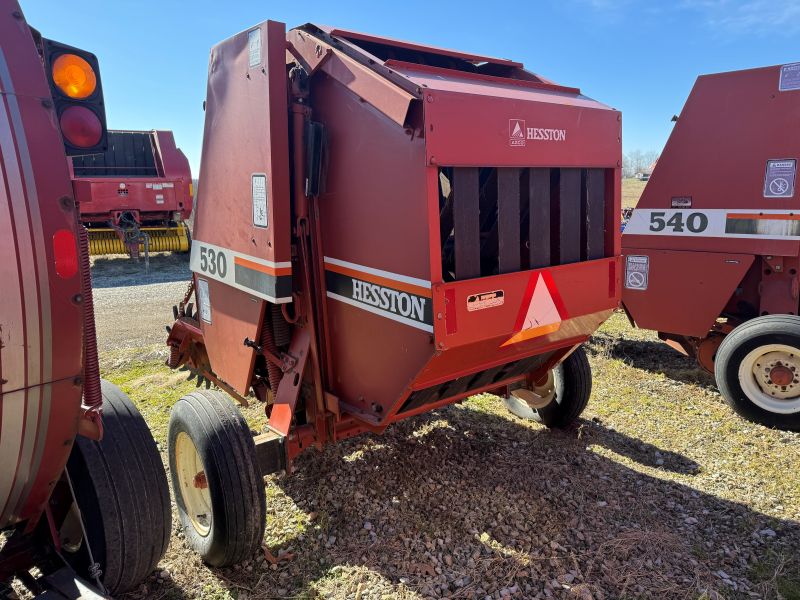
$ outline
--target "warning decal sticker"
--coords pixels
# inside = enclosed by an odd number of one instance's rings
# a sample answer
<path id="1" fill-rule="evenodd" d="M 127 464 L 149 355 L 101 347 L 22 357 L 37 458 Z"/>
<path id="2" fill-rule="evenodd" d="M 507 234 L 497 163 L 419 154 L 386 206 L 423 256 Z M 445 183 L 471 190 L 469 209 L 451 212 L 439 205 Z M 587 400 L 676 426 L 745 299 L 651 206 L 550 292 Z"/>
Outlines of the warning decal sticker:
<path id="1" fill-rule="evenodd" d="M 563 320 L 568 318 L 565 306 L 556 286 L 552 276 L 549 272 L 546 271 L 532 275 L 525 293 L 515 327 L 516 334 L 501 345 L 505 346 L 552 333 L 559 329 Z"/>
<path id="2" fill-rule="evenodd" d="M 504 290 L 496 290 L 489 292 L 481 293 L 468 296 L 467 301 L 467 308 L 469 312 L 477 311 L 489 308 L 501 306 L 504 304 Z"/>
<path id="3" fill-rule="evenodd" d="M 800 90 L 800 63 L 793 63 L 791 64 L 783 65 L 780 70 L 779 91 L 787 91 Z"/>
<path id="4" fill-rule="evenodd" d="M 262 59 L 261 36 L 261 30 L 258 28 L 248 32 L 248 43 L 249 67 L 255 67 L 261 64 Z"/>
<path id="5" fill-rule="evenodd" d="M 625 288 L 635 290 L 646 290 L 648 286 L 649 274 L 649 257 L 645 255 L 630 255 L 626 257 Z"/>
<path id="6" fill-rule="evenodd" d="M 253 214 L 253 225 L 260 227 L 268 227 L 267 206 L 267 178 L 265 174 L 252 174 L 252 192 Z"/>
<path id="7" fill-rule="evenodd" d="M 763 195 L 766 198 L 788 198 L 794 195 L 796 168 L 797 159 L 774 159 L 767 161 Z"/>

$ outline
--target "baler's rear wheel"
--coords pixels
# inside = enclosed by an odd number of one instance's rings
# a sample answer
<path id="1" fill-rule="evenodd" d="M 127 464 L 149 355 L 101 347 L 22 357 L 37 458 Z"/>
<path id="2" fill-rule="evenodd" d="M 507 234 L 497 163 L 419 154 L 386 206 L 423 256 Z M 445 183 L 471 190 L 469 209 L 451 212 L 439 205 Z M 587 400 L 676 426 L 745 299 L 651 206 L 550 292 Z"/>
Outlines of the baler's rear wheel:
<path id="1" fill-rule="evenodd" d="M 266 515 L 264 482 L 255 460 L 255 447 L 252 435 L 241 414 L 224 393 L 212 390 L 199 390 L 182 397 L 172 409 L 169 426 L 169 460 L 173 489 L 180 518 L 187 542 L 210 565 L 219 567 L 231 565 L 244 560 L 260 547 L 264 532 Z"/>
<path id="2" fill-rule="evenodd" d="M 530 389 L 515 390 L 505 402 L 508 409 L 514 414 L 522 418 L 535 420 L 551 428 L 565 428 L 578 419 L 588 403 L 591 393 L 592 385 L 591 368 L 583 348 L 579 347 L 559 365 L 550 371 L 546 381 Z"/>
<path id="3" fill-rule="evenodd" d="M 800 430 L 800 317 L 792 315 L 767 315 L 750 320 L 734 329 L 721 343 L 715 359 L 715 375 L 718 387 L 725 401 L 743 418 L 771 427 L 789 430 Z"/>
<path id="4" fill-rule="evenodd" d="M 64 555 L 82 577 L 92 582 L 94 569 L 88 552 L 99 566 L 101 581 L 109 593 L 115 595 L 133 589 L 153 570 L 166 551 L 171 533 L 171 510 L 167 480 L 160 454 L 146 422 L 126 394 L 109 382 L 102 381 L 104 435 L 100 443 L 78 436 L 67 464 L 67 471 L 71 479 L 80 511 L 71 510 L 60 533 Z M 84 527 L 88 543 L 82 538 Z"/>

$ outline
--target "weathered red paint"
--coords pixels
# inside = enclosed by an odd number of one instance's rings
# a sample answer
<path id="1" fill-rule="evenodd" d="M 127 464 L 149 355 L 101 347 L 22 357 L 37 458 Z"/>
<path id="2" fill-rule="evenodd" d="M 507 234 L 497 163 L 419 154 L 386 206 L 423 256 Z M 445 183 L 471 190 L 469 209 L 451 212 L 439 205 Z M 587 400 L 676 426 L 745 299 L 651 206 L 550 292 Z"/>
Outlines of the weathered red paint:
<path id="1" fill-rule="evenodd" d="M 286 436 L 289 460 L 303 449 L 368 431 L 380 432 L 391 423 L 487 390 L 504 391 L 510 385 L 543 375 L 589 336 L 619 303 L 620 116 L 617 111 L 522 69 L 518 63 L 310 25 L 284 33 L 283 25 L 267 21 L 226 41 L 212 49 L 203 151 L 192 261 L 195 283 L 207 285 L 210 319 L 181 316 L 167 340 L 190 367 L 227 384 L 241 397 L 252 389 L 260 399 L 271 399 L 270 427 Z M 598 168 L 605 202 L 599 225 L 602 231 L 600 257 L 538 269 L 521 269 L 503 274 L 453 281 L 443 276 L 439 186 L 439 167 Z M 255 342 L 271 322 L 271 300 L 225 281 L 200 264 L 202 247 L 217 254 L 219 247 L 244 256 L 255 278 L 260 265 L 276 269 L 290 262 L 291 296 L 280 299 L 294 339 L 284 355 L 298 360 L 301 337 L 309 336 L 308 365 L 304 372 L 288 366 L 275 394 L 266 392 L 266 372 Z M 431 323 L 387 316 L 344 300 L 333 287 L 337 277 L 352 282 L 353 301 L 362 285 L 413 295 L 420 310 L 431 309 Z M 562 321 L 543 334 L 515 343 L 507 343 L 519 331 L 532 295 L 531 284 L 542 277 L 551 285 Z M 324 125 L 327 138 L 324 187 L 319 195 L 306 196 L 306 133 L 310 120 Z M 422 53 L 454 68 L 433 67 L 381 58 L 362 47 L 362 42 Z M 251 176 L 264 172 L 269 183 L 268 228 L 254 225 Z M 469 296 L 502 289 L 503 302 L 485 310 L 467 310 Z M 510 121 L 525 121 L 529 142 L 522 148 L 510 145 Z M 443 385 L 441 393 L 417 405 L 420 392 Z M 411 314 L 414 300 L 391 296 Z M 295 60 L 306 67 L 308 83 L 293 68 Z M 247 41 L 259 35 L 262 57 Z M 511 375 L 503 370 L 512 364 L 527 366 Z M 498 372 L 483 383 L 478 376 L 494 369 Z"/>
<path id="2" fill-rule="evenodd" d="M 75 244 L 62 248 L 56 240 L 67 234 L 76 240 L 78 221 L 64 149 L 45 74 L 30 31 L 16 0 L 0 0 L 0 178 L 0 282 L 0 412 L 3 468 L 0 474 L 0 529 L 27 520 L 29 529 L 37 522 L 68 457 L 77 432 L 81 409 L 83 358 L 82 304 L 76 301 L 82 289 Z M 55 256 L 55 250 L 76 255 Z"/>

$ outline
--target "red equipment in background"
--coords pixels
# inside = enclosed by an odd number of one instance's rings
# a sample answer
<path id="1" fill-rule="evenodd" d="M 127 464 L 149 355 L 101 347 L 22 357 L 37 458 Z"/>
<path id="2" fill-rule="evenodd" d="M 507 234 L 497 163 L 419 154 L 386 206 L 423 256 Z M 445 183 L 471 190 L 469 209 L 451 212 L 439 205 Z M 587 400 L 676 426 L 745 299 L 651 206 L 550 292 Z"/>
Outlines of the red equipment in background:
<path id="1" fill-rule="evenodd" d="M 620 114 L 570 88 L 557 85 L 523 69 L 519 63 L 311 25 L 287 32 L 281 23 L 265 22 L 214 47 L 210 62 L 203 155 L 191 261 L 197 313 L 186 297 L 177 309 L 169 337 L 171 367 L 188 367 L 199 382 L 215 383 L 244 405 L 252 394 L 267 405 L 269 430 L 254 439 L 240 414 L 220 392 L 199 392 L 182 398 L 173 409 L 169 438 L 173 485 L 187 540 L 213 565 L 231 564 L 250 553 L 264 528 L 263 474 L 287 468 L 301 450 L 367 432 L 380 432 L 393 422 L 487 391 L 506 396 L 514 412 L 563 427 L 579 416 L 590 396 L 590 371 L 580 346 L 619 302 Z"/>
<path id="2" fill-rule="evenodd" d="M 800 320 L 797 316 L 800 293 L 800 197 L 797 188 L 797 164 L 800 159 L 800 141 L 796 126 L 800 119 L 800 63 L 699 77 L 622 237 L 626 264 L 623 305 L 637 326 L 658 331 L 660 337 L 676 349 L 696 358 L 702 367 L 715 374 L 720 391 L 730 405 L 744 417 L 774 427 L 800 429 Z"/>
<path id="3" fill-rule="evenodd" d="M 104 152 L 72 157 L 71 168 L 76 199 L 80 205 L 81 219 L 88 229 L 91 255 L 130 253 L 134 258 L 141 253 L 165 251 L 184 252 L 189 251 L 190 237 L 185 221 L 191 217 L 193 198 L 191 172 L 185 155 L 177 148 L 171 131 L 123 131 L 111 130 L 107 133 L 108 145 Z"/>
<path id="4" fill-rule="evenodd" d="M 78 219 L 78 209 L 67 166 L 67 154 L 103 151 L 107 140 L 100 75 L 96 58 L 91 53 L 46 39 L 28 26 L 15 0 L 0 1 L 0 279 L 0 459 L 0 531 L 0 597 L 12 597 L 8 582 L 15 576 L 33 592 L 47 598 L 95 597 L 75 573 L 111 593 L 126 591 L 142 580 L 163 555 L 169 538 L 171 512 L 165 474 L 155 442 L 137 409 L 119 389 L 99 378 L 87 236 Z"/>

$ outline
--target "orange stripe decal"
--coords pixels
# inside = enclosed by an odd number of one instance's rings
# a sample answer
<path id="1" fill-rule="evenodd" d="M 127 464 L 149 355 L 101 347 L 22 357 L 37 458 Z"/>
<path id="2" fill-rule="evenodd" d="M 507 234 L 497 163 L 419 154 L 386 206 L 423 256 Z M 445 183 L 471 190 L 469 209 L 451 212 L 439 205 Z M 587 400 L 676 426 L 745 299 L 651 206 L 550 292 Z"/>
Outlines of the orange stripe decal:
<path id="1" fill-rule="evenodd" d="M 773 214 L 751 213 L 729 213 L 726 215 L 728 219 L 745 220 L 787 220 L 791 221 L 796 220 L 800 220 L 800 214 L 796 214 L 792 213 L 788 214 Z"/>
<path id="2" fill-rule="evenodd" d="M 243 258 L 239 256 L 235 256 L 234 259 L 235 264 L 254 270 L 275 276 L 291 275 L 292 271 L 292 267 L 280 267 L 276 268 L 265 265 Z"/>
<path id="3" fill-rule="evenodd" d="M 325 269 L 344 275 L 379 285 L 383 287 L 387 287 L 406 292 L 418 296 L 431 298 L 432 294 L 430 289 L 392 279 L 382 277 L 372 274 L 342 266 L 326 262 Z"/>

